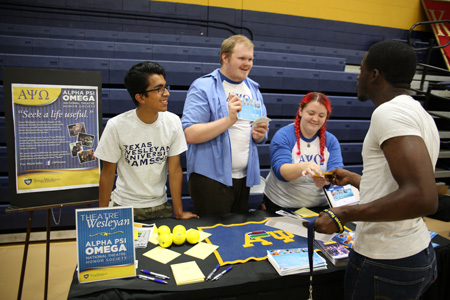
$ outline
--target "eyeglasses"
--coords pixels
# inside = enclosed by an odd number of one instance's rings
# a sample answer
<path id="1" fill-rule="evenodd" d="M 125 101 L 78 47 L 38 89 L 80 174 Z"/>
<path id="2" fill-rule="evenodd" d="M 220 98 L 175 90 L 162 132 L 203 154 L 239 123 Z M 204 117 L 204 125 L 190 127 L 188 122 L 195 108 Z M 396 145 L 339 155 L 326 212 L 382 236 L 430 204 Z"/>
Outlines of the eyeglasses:
<path id="1" fill-rule="evenodd" d="M 166 84 L 167 85 L 165 85 L 161 87 L 156 88 L 148 90 L 142 92 L 142 94 L 149 92 L 156 91 L 161 95 L 163 95 L 166 89 L 169 91 L 170 91 L 170 86 Z"/>

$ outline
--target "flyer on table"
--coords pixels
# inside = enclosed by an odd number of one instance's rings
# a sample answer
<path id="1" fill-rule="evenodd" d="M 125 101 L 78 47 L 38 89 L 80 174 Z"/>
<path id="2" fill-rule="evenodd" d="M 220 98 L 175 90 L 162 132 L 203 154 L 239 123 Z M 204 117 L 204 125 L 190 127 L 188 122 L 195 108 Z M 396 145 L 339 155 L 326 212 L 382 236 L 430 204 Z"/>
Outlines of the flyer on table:
<path id="1" fill-rule="evenodd" d="M 94 150 L 97 146 L 99 137 L 98 114 L 98 86 L 92 86 L 21 84 L 11 84 L 13 107 L 13 115 L 16 163 L 15 167 L 17 183 L 16 189 L 18 194 L 22 193 L 52 191 L 69 189 L 94 187 L 98 186 L 100 173 L 99 162 L 94 156 Z"/>
<path id="2" fill-rule="evenodd" d="M 100 208 L 88 209 L 76 209 L 76 227 L 77 243 L 78 265 L 78 278 L 80 283 L 84 283 L 105 280 L 136 276 L 135 261 L 135 254 L 133 228 L 133 208 L 124 206 L 122 207 Z"/>

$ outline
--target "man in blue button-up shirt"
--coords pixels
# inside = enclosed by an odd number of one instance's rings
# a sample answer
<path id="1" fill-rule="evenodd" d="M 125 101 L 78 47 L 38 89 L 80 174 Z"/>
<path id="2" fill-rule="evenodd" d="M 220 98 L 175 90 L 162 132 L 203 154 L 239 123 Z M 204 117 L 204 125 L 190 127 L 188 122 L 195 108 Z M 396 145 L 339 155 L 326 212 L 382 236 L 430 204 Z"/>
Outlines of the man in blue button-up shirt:
<path id="1" fill-rule="evenodd" d="M 248 200 L 251 187 L 260 183 L 260 174 L 259 161 L 256 144 L 267 141 L 268 122 L 263 122 L 252 124 L 254 120 L 267 115 L 262 96 L 255 81 L 251 80 L 248 75 L 253 65 L 253 53 L 254 45 L 249 39 L 241 35 L 235 35 L 225 40 L 222 45 L 220 56 L 221 68 L 194 81 L 189 89 L 185 103 L 182 119 L 182 124 L 188 145 L 187 158 L 187 170 L 189 181 L 189 189 L 193 202 L 195 212 L 199 214 L 222 214 L 232 212 L 244 213 L 248 211 Z"/>

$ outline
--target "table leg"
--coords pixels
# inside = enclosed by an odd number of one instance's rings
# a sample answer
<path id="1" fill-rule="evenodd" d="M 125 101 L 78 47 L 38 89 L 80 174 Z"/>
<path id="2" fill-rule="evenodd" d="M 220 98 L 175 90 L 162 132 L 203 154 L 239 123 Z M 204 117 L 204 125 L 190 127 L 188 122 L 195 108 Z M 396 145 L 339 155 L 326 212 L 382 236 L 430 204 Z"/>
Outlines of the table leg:
<path id="1" fill-rule="evenodd" d="M 48 292 L 48 286 L 49 272 L 49 268 L 50 248 L 50 236 L 51 218 L 50 220 L 51 209 L 47 209 L 47 217 L 46 236 L 46 260 L 45 279 L 44 296 L 44 300 L 47 300 Z"/>
<path id="2" fill-rule="evenodd" d="M 31 227 L 32 221 L 33 211 L 30 211 L 29 213 L 27 227 L 26 237 L 23 256 L 21 273 L 18 292 L 18 298 L 16 299 L 20 300 L 22 296 L 23 286 L 25 273 L 26 267 L 28 250 L 29 246 Z"/>

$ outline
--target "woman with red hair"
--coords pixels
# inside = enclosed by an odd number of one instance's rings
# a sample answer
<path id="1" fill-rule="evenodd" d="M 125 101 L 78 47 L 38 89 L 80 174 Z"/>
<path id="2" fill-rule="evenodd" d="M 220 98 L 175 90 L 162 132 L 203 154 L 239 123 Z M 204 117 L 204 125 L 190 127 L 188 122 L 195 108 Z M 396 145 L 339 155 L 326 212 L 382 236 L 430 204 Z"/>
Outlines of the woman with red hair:
<path id="1" fill-rule="evenodd" d="M 271 170 L 267 178 L 263 196 L 263 200 L 268 211 L 274 212 L 282 208 L 288 208 L 294 210 L 303 207 L 315 207 L 328 205 L 322 187 L 329 183 L 321 173 L 343 167 L 343 163 L 340 145 L 336 137 L 326 130 L 325 125 L 331 114 L 331 104 L 327 96 L 319 92 L 309 92 L 300 103 L 295 122 L 278 130 L 272 139 L 270 148 Z"/>

